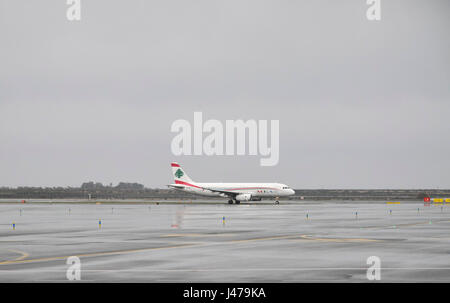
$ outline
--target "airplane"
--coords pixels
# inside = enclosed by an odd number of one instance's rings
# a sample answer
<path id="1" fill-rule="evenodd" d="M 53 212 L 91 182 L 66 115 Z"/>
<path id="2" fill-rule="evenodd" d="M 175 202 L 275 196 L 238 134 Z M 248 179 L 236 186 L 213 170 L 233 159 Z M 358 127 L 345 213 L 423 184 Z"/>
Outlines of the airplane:
<path id="1" fill-rule="evenodd" d="M 170 188 L 196 194 L 207 196 L 218 196 L 228 198 L 228 204 L 240 204 L 241 201 L 260 201 L 264 198 L 276 198 L 275 204 L 279 204 L 278 197 L 294 195 L 295 191 L 285 184 L 275 183 L 201 183 L 193 181 L 186 173 L 178 163 L 174 162 L 171 164 L 173 177 L 174 175 L 175 184 L 166 185 Z"/>

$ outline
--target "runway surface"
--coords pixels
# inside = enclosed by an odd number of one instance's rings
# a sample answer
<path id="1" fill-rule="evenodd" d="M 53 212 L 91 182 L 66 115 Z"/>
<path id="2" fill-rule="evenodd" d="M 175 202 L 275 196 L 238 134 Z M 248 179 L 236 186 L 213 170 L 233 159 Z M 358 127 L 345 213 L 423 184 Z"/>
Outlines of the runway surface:
<path id="1" fill-rule="evenodd" d="M 421 203 L 388 204 L 379 202 L 359 202 L 344 203 L 328 201 L 274 205 L 229 205 L 225 204 L 207 205 L 85 204 L 0 204 L 0 282 L 66 282 L 67 257 L 78 256 L 81 261 L 81 281 L 91 282 L 367 282 L 367 257 L 376 256 L 381 259 L 381 282 L 450 282 L 450 206 L 425 206 Z"/>

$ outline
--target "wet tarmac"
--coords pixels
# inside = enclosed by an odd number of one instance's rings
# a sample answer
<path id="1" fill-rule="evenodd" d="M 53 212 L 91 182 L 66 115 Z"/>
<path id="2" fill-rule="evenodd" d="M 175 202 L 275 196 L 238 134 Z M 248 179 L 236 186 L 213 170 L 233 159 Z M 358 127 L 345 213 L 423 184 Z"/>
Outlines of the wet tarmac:
<path id="1" fill-rule="evenodd" d="M 0 203 L 0 282 L 67 282 L 67 271 L 71 266 L 65 263 L 70 256 L 77 256 L 81 262 L 81 281 L 89 282 L 367 282 L 368 258 L 374 255 L 381 260 L 381 282 L 450 282 L 450 204 L 425 206 L 421 203 L 388 204 L 381 202 L 326 202 L 236 205 L 220 204 L 118 204 L 60 204 L 56 203 L 24 204 Z"/>

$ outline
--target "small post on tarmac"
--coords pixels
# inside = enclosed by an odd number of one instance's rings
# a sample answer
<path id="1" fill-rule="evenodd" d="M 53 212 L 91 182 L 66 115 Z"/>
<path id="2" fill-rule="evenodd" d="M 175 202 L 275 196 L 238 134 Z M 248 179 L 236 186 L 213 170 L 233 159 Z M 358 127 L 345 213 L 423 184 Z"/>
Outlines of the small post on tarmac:
<path id="1" fill-rule="evenodd" d="M 102 222 L 100 218 L 98 222 L 99 224 L 99 229 L 101 229 Z"/>
<path id="2" fill-rule="evenodd" d="M 222 221 L 223 225 L 225 225 L 225 216 L 223 216 Z"/>

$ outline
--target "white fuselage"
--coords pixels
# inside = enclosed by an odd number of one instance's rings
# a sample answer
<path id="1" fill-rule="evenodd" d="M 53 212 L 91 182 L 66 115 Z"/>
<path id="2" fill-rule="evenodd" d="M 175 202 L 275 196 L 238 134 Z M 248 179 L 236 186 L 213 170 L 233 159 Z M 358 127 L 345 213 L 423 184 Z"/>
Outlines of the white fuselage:
<path id="1" fill-rule="evenodd" d="M 258 198 L 277 197 L 293 195 L 295 192 L 285 184 L 275 183 L 206 183 L 194 182 L 190 183 L 177 181 L 176 183 L 178 186 L 183 185 L 182 190 L 193 193 L 208 196 L 227 196 L 224 194 L 219 192 L 211 191 L 208 189 L 219 191 L 235 192 L 237 194 L 250 194 L 252 198 Z"/>

